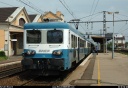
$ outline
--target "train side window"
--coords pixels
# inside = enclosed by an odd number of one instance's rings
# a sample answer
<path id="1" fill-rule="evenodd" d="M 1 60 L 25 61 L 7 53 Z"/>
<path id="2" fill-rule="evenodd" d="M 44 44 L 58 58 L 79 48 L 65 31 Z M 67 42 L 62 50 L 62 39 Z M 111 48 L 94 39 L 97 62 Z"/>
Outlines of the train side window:
<path id="1" fill-rule="evenodd" d="M 86 47 L 86 40 L 84 43 L 84 47 Z"/>
<path id="2" fill-rule="evenodd" d="M 73 48 L 77 47 L 77 37 L 73 35 L 71 35 L 71 47 Z"/>
<path id="3" fill-rule="evenodd" d="M 75 48 L 75 36 L 73 36 L 73 48 Z"/>
<path id="4" fill-rule="evenodd" d="M 73 49 L 73 35 L 71 35 L 71 46 Z"/>
<path id="5" fill-rule="evenodd" d="M 78 37 L 74 36 L 74 48 L 78 47 L 77 46 L 77 38 Z"/>
<path id="6" fill-rule="evenodd" d="M 69 32 L 69 45 L 70 43 L 70 30 Z"/>

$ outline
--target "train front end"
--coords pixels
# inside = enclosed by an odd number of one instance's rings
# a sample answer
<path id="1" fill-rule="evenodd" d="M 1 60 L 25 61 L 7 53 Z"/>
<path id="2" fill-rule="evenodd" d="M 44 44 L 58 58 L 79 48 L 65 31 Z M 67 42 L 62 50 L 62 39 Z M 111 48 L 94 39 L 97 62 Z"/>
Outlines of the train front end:
<path id="1" fill-rule="evenodd" d="M 26 69 L 31 69 L 48 70 L 61 70 L 61 71 L 65 70 L 69 68 L 68 51 L 67 46 L 67 42 L 68 42 L 64 37 L 64 33 L 65 31 L 61 29 L 55 29 L 57 28 L 53 29 L 26 29 L 24 32 L 24 52 L 22 53 L 23 57 L 23 60 L 21 62 L 22 66 Z M 68 36 L 68 32 L 67 35 L 65 35 L 66 36 Z"/>

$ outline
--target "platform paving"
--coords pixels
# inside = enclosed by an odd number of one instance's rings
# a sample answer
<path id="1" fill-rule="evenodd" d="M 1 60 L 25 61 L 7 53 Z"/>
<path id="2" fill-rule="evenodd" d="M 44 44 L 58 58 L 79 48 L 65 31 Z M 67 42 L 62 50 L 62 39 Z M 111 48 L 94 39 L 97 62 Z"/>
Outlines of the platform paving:
<path id="1" fill-rule="evenodd" d="M 89 58 L 87 62 L 83 65 L 82 66 L 78 66 L 78 67 L 65 81 L 62 85 L 63 86 L 128 86 L 128 55 L 126 55 L 114 52 L 114 57 L 112 60 L 112 53 L 110 52 L 108 53 L 99 53 L 97 56 L 96 54 L 92 54 L 92 57 Z"/>
<path id="2" fill-rule="evenodd" d="M 112 60 L 112 54 L 111 52 L 109 53 L 99 53 L 96 57 L 95 66 L 94 64 L 94 69 L 92 77 L 92 79 L 98 79 L 99 81 L 98 85 L 104 86 L 109 85 L 107 86 L 111 85 L 109 86 L 114 85 L 114 86 L 123 85 L 127 85 L 128 87 L 128 55 L 126 55 L 118 53 L 114 53 L 114 57 Z"/>

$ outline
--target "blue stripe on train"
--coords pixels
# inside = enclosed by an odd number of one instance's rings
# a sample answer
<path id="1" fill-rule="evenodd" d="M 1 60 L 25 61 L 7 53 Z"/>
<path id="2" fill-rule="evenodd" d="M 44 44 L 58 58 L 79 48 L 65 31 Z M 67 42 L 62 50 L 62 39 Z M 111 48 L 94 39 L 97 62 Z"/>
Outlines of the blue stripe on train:
<path id="1" fill-rule="evenodd" d="M 51 54 L 44 54 L 46 53 L 40 54 L 36 53 L 35 55 L 28 55 L 23 58 L 27 58 L 40 59 L 64 59 L 64 68 L 66 69 L 71 67 L 70 61 L 71 63 L 71 58 L 73 58 L 73 55 L 74 49 L 62 49 L 60 50 L 64 53 L 63 54 L 59 56 Z M 84 48 L 80 49 L 80 55 L 83 54 L 81 55 L 86 55 L 88 53 L 88 49 L 82 49 Z M 24 49 L 24 53 L 25 52 L 30 49 Z M 72 57 L 68 56 L 72 54 Z M 77 50 L 76 48 L 75 50 Z M 81 58 L 81 57 L 80 56 L 80 58 Z"/>
<path id="2" fill-rule="evenodd" d="M 74 49 L 62 49 L 60 50 L 64 53 L 63 54 L 59 56 L 55 55 L 52 55 L 52 52 L 51 54 L 43 53 L 44 54 L 39 53 L 41 54 L 37 53 L 34 55 L 28 55 L 24 57 L 28 58 L 42 58 L 40 59 L 45 58 L 50 58 L 48 59 L 53 58 L 65 58 L 65 59 L 69 57 L 69 55 L 68 57 L 69 53 L 73 53 Z M 87 48 L 83 48 L 79 50 L 81 51 L 78 53 L 86 54 L 90 53 L 89 52 Z M 24 49 L 24 53 L 28 51 L 29 50 L 31 49 Z M 75 50 L 77 50 L 76 48 Z"/>
<path id="3" fill-rule="evenodd" d="M 69 49 L 68 51 L 68 49 L 67 49 L 60 50 L 63 52 L 63 54 L 59 56 L 60 55 L 56 56 L 58 55 L 54 55 L 51 53 L 52 54 L 44 53 L 37 53 L 34 55 L 27 55 L 24 57 L 29 58 L 34 58 L 32 59 L 36 58 L 34 59 L 39 58 L 37 59 L 49 58 L 49 59 L 52 58 L 68 58 Z M 29 50 L 31 49 L 25 49 L 24 52 L 28 51 Z"/>

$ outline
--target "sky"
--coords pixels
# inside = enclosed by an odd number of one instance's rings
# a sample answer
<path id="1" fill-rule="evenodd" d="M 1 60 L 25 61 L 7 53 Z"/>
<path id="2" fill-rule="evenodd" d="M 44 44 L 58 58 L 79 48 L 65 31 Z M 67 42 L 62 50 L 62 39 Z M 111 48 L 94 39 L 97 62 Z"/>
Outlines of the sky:
<path id="1" fill-rule="evenodd" d="M 103 21 L 103 11 L 114 12 L 118 11 L 120 13 L 114 15 L 114 20 L 128 20 L 128 0 L 0 0 L 0 7 L 20 7 L 24 6 L 29 14 L 44 14 L 44 12 L 51 11 L 51 12 L 56 13 L 56 11 L 61 11 L 64 16 L 66 22 L 68 22 L 73 19 L 81 19 L 79 20 L 83 22 L 92 21 Z M 114 22 L 114 27 L 112 22 L 108 22 L 106 23 L 107 33 L 113 33 L 113 28 L 115 34 L 119 33 L 125 36 L 127 43 L 128 41 L 128 25 L 126 21 L 121 21 L 123 22 Z M 103 27 L 103 23 L 101 22 L 96 22 L 98 23 L 93 23 L 93 26 L 91 23 L 87 25 L 87 23 L 83 23 L 79 24 L 79 28 L 78 30 L 83 33 L 91 33 L 100 34 L 101 31 L 102 33 Z M 111 14 L 106 13 L 106 21 L 113 21 L 113 15 Z M 74 24 L 71 25 L 74 26 Z"/>

